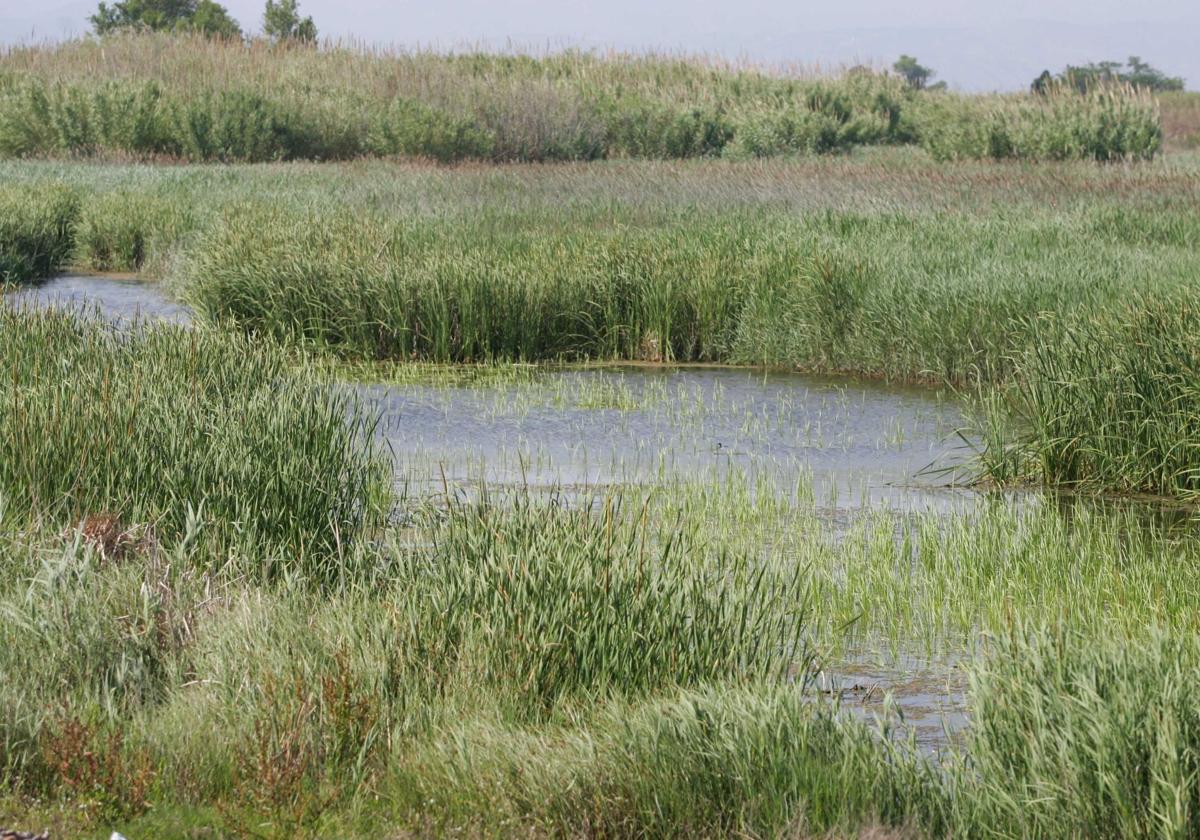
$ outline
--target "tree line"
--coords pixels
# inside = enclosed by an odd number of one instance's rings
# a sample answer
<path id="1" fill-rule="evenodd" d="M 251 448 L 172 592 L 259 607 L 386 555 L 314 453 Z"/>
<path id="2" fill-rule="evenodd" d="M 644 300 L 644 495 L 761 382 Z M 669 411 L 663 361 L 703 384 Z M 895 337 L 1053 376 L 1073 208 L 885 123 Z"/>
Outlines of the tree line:
<path id="1" fill-rule="evenodd" d="M 106 2 L 100 2 L 97 11 L 88 18 L 95 33 L 101 35 L 128 29 L 161 31 L 196 32 L 214 37 L 229 38 L 242 38 L 244 33 L 225 7 L 214 0 L 118 0 L 110 5 Z M 286 41 L 312 43 L 317 39 L 317 29 L 311 16 L 301 17 L 297 0 L 266 0 L 262 23 L 264 36 L 273 41 Z"/>
<path id="2" fill-rule="evenodd" d="M 1184 79 L 1170 76 L 1136 56 L 1130 56 L 1126 62 L 1112 61 L 1094 62 L 1082 65 L 1068 65 L 1058 75 L 1045 70 L 1030 84 L 1031 92 L 1045 94 L 1056 88 L 1072 88 L 1081 93 L 1109 84 L 1123 83 L 1157 92 L 1183 91 Z M 946 82 L 929 83 L 936 73 L 932 68 L 921 65 L 915 57 L 904 54 L 893 64 L 892 69 L 914 90 L 946 90 Z"/>

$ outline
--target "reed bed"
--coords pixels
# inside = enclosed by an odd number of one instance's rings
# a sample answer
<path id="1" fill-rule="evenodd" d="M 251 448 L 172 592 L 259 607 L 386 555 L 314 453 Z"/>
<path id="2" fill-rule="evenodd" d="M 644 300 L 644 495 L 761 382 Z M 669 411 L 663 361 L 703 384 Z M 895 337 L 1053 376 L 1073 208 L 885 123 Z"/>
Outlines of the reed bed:
<path id="1" fill-rule="evenodd" d="M 1168 150 L 1195 150 L 1200 147 L 1200 94 L 1192 92 L 1172 92 L 1164 95 L 1161 99 L 1161 107 L 1163 120 L 1164 144 Z"/>
<path id="2" fill-rule="evenodd" d="M 67 187 L 53 187 L 47 190 L 37 190 L 26 187 L 6 186 L 0 189 L 0 286 L 42 278 L 51 275 L 66 263 L 73 249 L 73 226 L 79 211 L 78 197 Z"/>
<path id="3" fill-rule="evenodd" d="M 556 727 L 611 702 L 638 702 L 712 684 L 747 687 L 765 679 L 781 683 L 794 669 L 803 684 L 809 655 L 802 641 L 805 607 L 803 569 L 688 545 L 686 530 L 671 538 L 642 516 L 613 502 L 604 516 L 517 500 L 517 505 L 452 507 L 437 515 L 415 543 L 402 531 L 346 549 L 338 576 L 304 564 L 264 588 L 231 570 L 197 564 L 195 535 L 164 548 L 114 561 L 85 541 L 47 537 L 38 549 L 19 537 L 0 543 L 3 552 L 4 672 L 23 667 L 26 688 L 5 681 L 0 733 L 7 781 L 14 795 L 73 798 L 98 823 L 144 814 L 152 795 L 180 805 L 225 801 L 229 822 L 248 818 L 281 834 L 307 830 L 392 772 L 420 768 L 419 746 L 462 719 L 510 727 Z M 56 761 L 59 749 L 93 749 L 93 765 Z"/>
<path id="4" fill-rule="evenodd" d="M 745 363 L 987 388 L 990 417 L 980 424 L 988 449 L 981 463 L 991 481 L 1072 484 L 1081 489 L 1187 495 L 1194 450 L 1168 418 L 1183 391 L 1155 390 L 1176 403 L 1130 410 L 1129 422 L 1147 421 L 1164 433 L 1117 459 L 1115 427 L 1081 407 L 1094 404 L 1070 388 L 1054 365 L 1098 364 L 1098 377 L 1123 393 L 1112 372 L 1132 366 L 1154 376 L 1157 341 L 1184 349 L 1186 326 L 1143 315 L 1185 299 L 1197 269 L 1196 172 L 1185 159 L 1141 167 L 939 164 L 897 151 L 850 161 L 642 163 L 446 170 L 385 165 L 155 168 L 25 163 L 5 166 L 14 209 L 9 224 L 50 230 L 54 237 L 21 237 L 7 250 L 15 264 L 33 266 L 53 242 L 55 263 L 162 277 L 207 320 L 355 362 L 396 361 L 464 362 L 643 359 Z M 1090 349 L 1075 354 L 1048 326 L 1046 314 Z M 1077 468 L 1066 462 L 1098 447 L 1110 453 Z M 1146 334 L 1129 339 L 1121 319 L 1138 319 Z M 991 391 L 993 384 L 1019 381 L 1011 399 Z"/>
<path id="5" fill-rule="evenodd" d="M 317 390 L 315 379 L 290 368 L 283 355 L 262 344 L 199 330 L 141 324 L 125 330 L 76 312 L 56 313 L 0 308 L 4 381 L 0 388 L 0 489 L 8 510 L 66 527 L 103 525 L 104 531 L 148 533 L 168 544 L 180 538 L 195 519 L 218 557 L 246 544 L 256 547 L 246 571 L 274 575 L 276 562 L 321 564 L 348 548 L 378 514 L 386 468 L 371 449 L 371 425 L 350 398 Z"/>
<path id="6" fill-rule="evenodd" d="M 966 749 L 970 764 L 963 791 L 974 812 L 973 821 L 994 836 L 1189 837 L 1199 830 L 1197 753 L 1200 725 L 1192 690 L 1200 660 L 1195 636 L 1169 634 L 1150 628 L 1133 640 L 1098 637 L 1057 629 L 1018 625 L 992 641 L 971 677 L 976 724 L 971 727 Z"/>
<path id="7" fill-rule="evenodd" d="M 337 210 L 291 212 L 251 206 L 232 211 L 195 240 L 178 276 L 184 296 L 208 319 L 355 359 L 424 359 L 443 362 L 590 358 L 738 362 L 960 383 L 1008 376 L 1013 355 L 1033 340 L 1028 318 L 1047 310 L 1069 317 L 1114 306 L 1139 277 L 1166 292 L 1183 286 L 1189 258 L 1171 240 L 1193 238 L 1195 225 L 1176 215 L 1155 221 L 1135 213 L 1122 213 L 1126 238 L 1157 225 L 1169 241 L 1148 247 L 1107 237 L 1108 217 L 1082 212 L 1068 226 L 1036 220 L 829 216 L 810 218 L 748 212 L 669 218 L 637 230 L 580 218 L 578 226 L 506 219 L 388 221 Z"/>
<path id="8" fill-rule="evenodd" d="M 1000 405 L 983 420 L 991 425 L 982 461 L 989 473 L 1004 480 L 1027 480 L 1055 486 L 1196 499 L 1200 492 L 1200 441 L 1194 421 L 1200 398 L 1200 347 L 1196 340 L 1196 314 L 1186 299 L 1172 301 L 1150 299 L 1069 325 L 1047 316 L 1036 326 L 1037 339 L 1020 358 L 1011 388 L 991 399 Z"/>
<path id="9" fill-rule="evenodd" d="M 407 52 L 328 45 L 324 48 L 141 34 L 81 40 L 52 47 L 15 47 L 0 55 L 0 153 L 10 156 L 43 155 L 167 156 L 195 161 L 336 160 L 368 155 L 504 161 L 585 160 L 612 157 L 678 158 L 700 156 L 752 157 L 837 152 L 857 147 L 922 142 L 936 153 L 956 156 L 1118 160 L 1151 158 L 1161 147 L 1161 123 L 1155 103 L 1135 91 L 1116 88 L 1081 96 L 1063 91 L 1049 98 L 952 98 L 911 91 L 900 78 L 858 69 L 833 78 L 800 77 L 702 60 L 663 56 L 573 52 L 543 56 Z"/>
<path id="10" fill-rule="evenodd" d="M 1054 89 L 1043 95 L 980 97 L 947 96 L 929 97 L 921 102 L 918 122 L 921 145 L 936 159 L 1002 159 L 1127 161 L 1151 159 L 1164 145 L 1158 101 L 1151 92 L 1130 87 L 1100 87 L 1083 94 L 1067 89 Z"/>

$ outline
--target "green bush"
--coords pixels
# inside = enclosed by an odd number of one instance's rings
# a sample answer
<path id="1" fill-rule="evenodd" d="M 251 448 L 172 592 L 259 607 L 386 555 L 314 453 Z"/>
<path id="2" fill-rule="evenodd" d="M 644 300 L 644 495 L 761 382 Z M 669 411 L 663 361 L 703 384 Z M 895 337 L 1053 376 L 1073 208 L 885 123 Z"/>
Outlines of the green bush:
<path id="1" fill-rule="evenodd" d="M 73 155 L 89 155 L 104 151 L 148 155 L 170 152 L 176 149 L 169 118 L 169 106 L 157 82 L 131 83 L 107 82 L 92 88 L 76 85 L 48 84 L 32 78 L 0 95 L 0 152 L 12 156 L 61 153 Z"/>
<path id="2" fill-rule="evenodd" d="M 643 158 L 682 158 L 718 156 L 733 136 L 734 130 L 728 119 L 722 112 L 696 108 L 682 111 L 652 102 L 621 101 L 612 103 L 604 107 L 608 124 L 608 156 Z"/>
<path id="3" fill-rule="evenodd" d="M 242 161 L 253 162 L 276 160 L 321 158 L 327 153 L 314 121 L 301 114 L 298 109 L 247 90 L 233 89 L 201 95 L 192 100 L 177 104 L 173 107 L 174 139 L 177 154 L 192 160 Z"/>

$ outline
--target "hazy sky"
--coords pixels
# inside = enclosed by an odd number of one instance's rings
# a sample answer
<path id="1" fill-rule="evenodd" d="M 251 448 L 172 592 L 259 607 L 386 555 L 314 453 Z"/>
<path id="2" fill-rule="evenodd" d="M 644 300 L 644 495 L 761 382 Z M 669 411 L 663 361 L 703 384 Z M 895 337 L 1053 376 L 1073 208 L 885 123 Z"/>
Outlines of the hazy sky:
<path id="1" fill-rule="evenodd" d="M 890 64 L 902 51 L 914 54 L 954 87 L 970 90 L 1023 88 L 1042 68 L 1059 69 L 1066 63 L 1138 55 L 1200 90 L 1200 0 L 995 0 L 985 2 L 943 0 L 787 2 L 783 0 L 543 0 L 411 2 L 407 0 L 301 0 L 302 10 L 314 18 L 322 35 L 373 42 L 449 48 L 477 45 L 543 50 L 568 46 L 701 52 L 760 61 L 836 66 L 859 62 Z M 0 0 L 0 43 L 55 39 L 83 33 L 95 0 Z M 263 0 L 229 0 L 225 4 L 248 32 L 260 28 Z"/>

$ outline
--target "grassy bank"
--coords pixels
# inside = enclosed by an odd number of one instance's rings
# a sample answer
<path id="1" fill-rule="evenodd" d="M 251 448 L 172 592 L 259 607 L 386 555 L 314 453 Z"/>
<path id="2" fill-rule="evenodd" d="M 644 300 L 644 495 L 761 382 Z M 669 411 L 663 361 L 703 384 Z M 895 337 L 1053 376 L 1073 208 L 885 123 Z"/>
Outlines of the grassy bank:
<path id="1" fill-rule="evenodd" d="M 82 39 L 53 47 L 16 47 L 0 55 L 0 153 L 7 155 L 94 155 L 167 156 L 195 161 L 338 160 L 364 156 L 415 156 L 440 160 L 538 161 L 613 158 L 755 157 L 834 152 L 865 146 L 921 143 L 941 156 L 977 158 L 1132 160 L 1153 157 L 1163 143 L 1155 100 L 1124 88 L 1079 95 L 976 97 L 914 92 L 900 78 L 859 68 L 834 78 L 805 77 L 709 61 L 657 56 L 569 52 L 537 58 L 523 55 L 410 53 L 334 46 L 322 48 L 152 35 Z"/>

